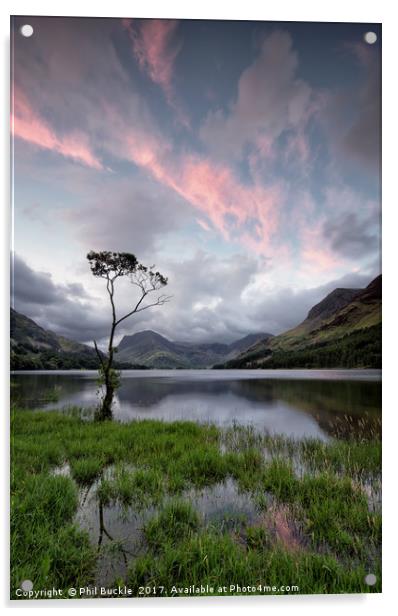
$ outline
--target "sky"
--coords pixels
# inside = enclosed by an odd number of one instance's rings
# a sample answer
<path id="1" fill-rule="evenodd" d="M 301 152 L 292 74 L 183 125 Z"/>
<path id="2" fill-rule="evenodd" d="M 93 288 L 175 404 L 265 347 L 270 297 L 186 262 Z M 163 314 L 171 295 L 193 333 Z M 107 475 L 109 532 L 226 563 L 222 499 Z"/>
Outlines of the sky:
<path id="1" fill-rule="evenodd" d="M 151 328 L 173 340 L 228 342 L 254 332 L 280 333 L 302 321 L 311 307 L 336 287 L 365 287 L 380 271 L 380 95 L 381 25 L 277 22 L 26 17 L 12 18 L 13 271 L 12 306 L 47 329 L 82 342 L 104 344 L 110 326 L 110 308 L 103 280 L 92 276 L 85 256 L 90 249 L 132 252 L 144 265 L 153 265 L 170 280 L 165 291 L 173 298 L 166 305 L 143 311 L 123 323 L 117 337 Z M 118 280 L 116 304 L 119 316 L 129 311 L 137 296 L 129 280 Z M 24 38 L 19 30 L 25 23 L 33 26 L 33 36 Z M 369 45 L 363 35 L 374 31 L 378 41 Z"/>

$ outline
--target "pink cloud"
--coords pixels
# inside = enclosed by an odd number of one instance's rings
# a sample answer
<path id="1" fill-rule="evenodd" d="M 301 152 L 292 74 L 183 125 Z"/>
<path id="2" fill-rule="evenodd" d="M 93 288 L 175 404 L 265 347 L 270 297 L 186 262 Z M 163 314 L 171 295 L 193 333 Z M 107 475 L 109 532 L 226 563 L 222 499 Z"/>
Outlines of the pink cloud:
<path id="1" fill-rule="evenodd" d="M 33 110 L 24 94 L 18 89 L 14 89 L 13 95 L 11 119 L 11 131 L 14 136 L 30 143 L 42 149 L 50 150 L 90 167 L 96 169 L 102 169 L 102 165 L 92 152 L 86 136 L 79 131 L 74 131 L 67 135 L 59 136 L 39 114 Z"/>
<path id="2" fill-rule="evenodd" d="M 201 213 L 201 226 L 216 229 L 224 238 L 239 242 L 261 254 L 266 254 L 276 233 L 282 200 L 281 192 L 278 186 L 263 186 L 259 179 L 249 184 L 242 182 L 230 167 L 222 163 L 215 163 L 212 158 L 187 152 L 178 155 L 160 133 L 156 133 L 155 125 L 151 127 L 127 124 L 124 116 L 110 105 L 103 103 L 102 108 L 106 119 L 105 124 L 112 127 L 112 132 L 107 141 L 107 146 L 114 155 L 130 161 L 146 171 L 156 180 L 173 191 Z"/>
<path id="3" fill-rule="evenodd" d="M 209 226 L 207 222 L 202 219 L 200 219 L 196 218 L 196 221 L 199 226 L 204 230 L 207 232 L 209 232 L 211 231 L 211 227 Z"/>
<path id="4" fill-rule="evenodd" d="M 174 43 L 174 36 L 178 25 L 178 21 L 165 19 L 161 20 L 155 19 L 149 19 L 141 22 L 139 26 L 135 26 L 131 20 L 123 20 L 124 27 L 127 27 L 132 41 L 133 49 L 134 54 L 142 70 L 144 70 L 154 82 L 161 86 L 165 92 L 167 97 L 171 97 L 172 93 L 172 83 L 174 63 L 180 49 L 180 47 Z"/>
<path id="5" fill-rule="evenodd" d="M 126 138 L 127 149 L 126 154 L 134 163 L 147 170 L 154 178 L 174 191 L 202 213 L 225 238 L 240 241 L 260 253 L 266 252 L 269 248 L 269 243 L 277 227 L 280 202 L 280 195 L 277 188 L 266 188 L 258 184 L 246 185 L 239 181 L 231 169 L 225 165 L 217 164 L 209 158 L 188 154 L 176 157 L 167 145 L 153 136 L 144 136 L 131 131 Z"/>
<path id="6" fill-rule="evenodd" d="M 331 271 L 342 265 L 342 261 L 329 247 L 323 238 L 322 227 L 322 222 L 310 225 L 308 222 L 306 227 L 302 228 L 301 235 L 301 240 L 303 248 L 301 254 L 302 270 L 309 272 L 319 273 Z"/>
<path id="7" fill-rule="evenodd" d="M 185 128 L 190 128 L 189 119 L 181 104 L 177 99 L 173 86 L 174 66 L 176 58 L 181 48 L 180 44 L 176 40 L 175 36 L 179 21 L 167 19 L 148 19 L 137 23 L 130 19 L 124 19 L 121 24 L 128 31 L 132 44 L 133 53 L 142 71 L 146 72 L 152 81 L 160 86 L 164 92 L 167 101 L 176 113 L 177 119 Z"/>

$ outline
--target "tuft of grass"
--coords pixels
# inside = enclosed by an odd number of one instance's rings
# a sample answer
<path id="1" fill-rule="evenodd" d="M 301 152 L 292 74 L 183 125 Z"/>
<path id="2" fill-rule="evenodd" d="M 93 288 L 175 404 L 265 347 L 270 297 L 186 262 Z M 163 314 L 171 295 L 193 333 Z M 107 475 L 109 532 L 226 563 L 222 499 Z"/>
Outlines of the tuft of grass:
<path id="1" fill-rule="evenodd" d="M 121 466 L 116 469 L 112 478 L 103 478 L 97 490 L 97 496 L 104 506 L 112 503 L 119 502 L 126 507 L 133 504 L 137 510 L 158 503 L 163 495 L 163 484 L 162 477 L 159 471 L 150 469 L 141 469 L 133 471 L 128 468 Z"/>
<path id="2" fill-rule="evenodd" d="M 295 498 L 299 490 L 299 482 L 295 475 L 291 463 L 280 457 L 276 457 L 267 466 L 262 476 L 262 487 L 265 491 L 269 491 L 278 499 L 282 502 L 292 502 Z"/>
<path id="3" fill-rule="evenodd" d="M 241 489 L 246 490 L 250 490 L 253 484 L 257 482 L 257 478 L 259 477 L 264 466 L 264 462 L 263 455 L 256 449 L 247 447 L 245 443 L 245 445 L 242 452 L 227 453 L 225 458 L 229 473 L 233 477 L 237 480 Z"/>
<path id="4" fill-rule="evenodd" d="M 227 476 L 227 468 L 226 461 L 217 448 L 213 447 L 204 447 L 194 451 L 187 451 L 183 457 L 179 460 L 179 469 L 181 474 L 185 481 L 189 481 L 195 486 L 200 487 L 220 482 L 224 480 Z"/>
<path id="5" fill-rule="evenodd" d="M 144 532 L 147 543 L 152 549 L 157 550 L 167 549 L 168 544 L 173 545 L 186 538 L 192 535 L 192 533 L 198 530 L 200 522 L 199 516 L 190 503 L 178 500 L 174 500 L 164 506 L 160 513 L 146 524 L 144 528 Z"/>
<path id="6" fill-rule="evenodd" d="M 72 459 L 70 462 L 71 473 L 73 477 L 79 485 L 86 486 L 90 485 L 101 476 L 104 466 L 103 458 L 85 457 L 80 459 Z"/>

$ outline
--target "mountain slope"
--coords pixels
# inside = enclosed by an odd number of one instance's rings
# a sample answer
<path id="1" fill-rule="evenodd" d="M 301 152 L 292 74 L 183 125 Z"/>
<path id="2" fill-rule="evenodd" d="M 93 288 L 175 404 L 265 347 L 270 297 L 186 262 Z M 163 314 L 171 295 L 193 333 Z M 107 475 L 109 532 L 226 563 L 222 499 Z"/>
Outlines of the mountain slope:
<path id="1" fill-rule="evenodd" d="M 176 341 L 171 341 L 157 333 L 150 330 L 146 330 L 123 338 L 118 346 L 117 355 L 117 361 L 139 363 L 152 368 L 208 368 L 219 362 L 224 362 L 235 357 L 261 339 L 269 339 L 272 335 L 263 333 L 251 334 L 230 344 L 217 343 L 195 343 Z"/>
<path id="2" fill-rule="evenodd" d="M 336 289 L 310 310 L 305 320 L 296 327 L 269 340 L 261 341 L 233 360 L 227 363 L 225 367 L 237 368 L 260 367 L 274 368 L 293 367 L 379 367 L 381 363 L 381 276 L 379 276 L 364 289 Z"/>
<path id="3" fill-rule="evenodd" d="M 57 369 L 80 368 L 98 368 L 98 359 L 94 350 L 85 345 L 58 335 L 39 326 L 31 319 L 11 309 L 10 317 L 11 356 L 10 360 L 12 370 L 23 369 Z"/>

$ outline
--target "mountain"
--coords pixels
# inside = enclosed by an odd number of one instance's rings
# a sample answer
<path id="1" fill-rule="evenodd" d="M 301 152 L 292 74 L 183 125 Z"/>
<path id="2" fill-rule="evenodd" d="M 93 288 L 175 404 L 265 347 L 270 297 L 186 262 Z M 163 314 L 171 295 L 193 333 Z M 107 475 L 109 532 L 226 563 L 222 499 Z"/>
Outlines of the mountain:
<path id="1" fill-rule="evenodd" d="M 381 367 L 381 313 L 382 281 L 381 274 L 364 289 L 336 289 L 310 310 L 305 320 L 294 328 L 271 339 L 259 341 L 237 357 L 223 366 L 227 368 L 273 368 L 372 367 L 376 368 Z"/>
<path id="2" fill-rule="evenodd" d="M 224 362 L 232 359 L 260 340 L 269 340 L 273 335 L 263 333 L 251 334 L 230 344 L 216 343 L 196 343 L 177 341 L 171 341 L 152 330 L 146 330 L 124 337 L 119 344 L 117 351 L 117 361 L 137 363 L 153 368 L 210 368 L 216 363 Z"/>
<path id="3" fill-rule="evenodd" d="M 100 366 L 95 350 L 85 345 L 56 334 L 41 327 L 31 319 L 11 309 L 10 314 L 10 335 L 11 339 L 10 362 L 12 370 L 49 369 L 77 369 L 81 368 L 96 369 Z"/>

